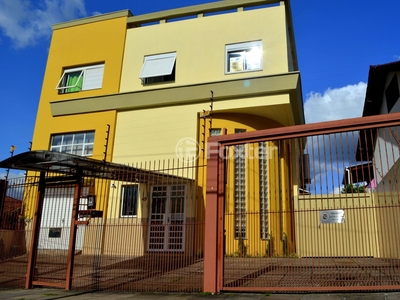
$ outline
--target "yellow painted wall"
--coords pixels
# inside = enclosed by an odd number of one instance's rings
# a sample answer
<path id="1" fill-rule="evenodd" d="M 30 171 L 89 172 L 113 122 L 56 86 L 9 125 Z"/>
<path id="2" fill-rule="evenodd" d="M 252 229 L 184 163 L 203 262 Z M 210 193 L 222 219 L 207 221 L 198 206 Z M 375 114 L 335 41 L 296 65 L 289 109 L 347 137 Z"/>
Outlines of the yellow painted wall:
<path id="1" fill-rule="evenodd" d="M 113 162 L 126 163 L 151 162 L 170 159 L 177 159 L 176 150 L 178 143 L 186 138 L 196 140 L 198 139 L 199 113 L 209 109 L 209 103 L 197 104 L 146 109 L 122 112 L 118 113 L 114 150 Z M 238 99 L 214 102 L 214 116 L 220 112 L 229 110 L 234 118 L 235 112 L 239 113 L 242 109 L 250 107 L 255 109 L 255 111 L 261 114 L 263 110 L 268 111 L 270 105 L 276 104 L 271 110 L 280 111 L 275 107 L 280 107 L 284 108 L 289 102 L 289 96 L 284 94 L 275 96 L 261 97 L 256 97 L 248 99 Z M 258 116 L 252 115 L 248 115 L 248 117 L 243 119 L 242 123 L 250 122 Z M 225 118 L 222 122 L 222 126 L 215 123 L 215 126 L 227 127 L 230 123 Z M 217 122 L 215 118 L 213 120 Z"/>
<path id="2" fill-rule="evenodd" d="M 378 185 L 378 188 L 371 194 L 375 205 L 376 223 L 378 234 L 378 243 L 380 251 L 380 257 L 400 259 L 400 249 L 398 243 L 398 239 L 400 235 L 400 221 L 399 217 L 400 213 L 400 196 L 398 191 L 390 191 L 383 192 Z"/>
<path id="3" fill-rule="evenodd" d="M 137 207 L 137 216 L 133 217 L 121 217 L 121 186 L 129 183 L 118 181 L 111 181 L 115 184 L 115 188 L 110 189 L 107 212 L 107 216 L 103 220 L 102 226 L 104 235 L 102 247 L 102 253 L 107 254 L 136 256 L 143 255 L 147 248 L 149 230 L 148 225 L 148 221 L 150 217 L 151 197 L 151 183 L 139 184 L 139 195 Z M 171 178 L 164 184 L 182 184 L 186 185 L 186 200 L 184 204 L 185 222 L 184 231 L 185 229 L 185 253 L 195 253 L 196 249 L 193 248 L 195 237 L 194 232 L 198 226 L 195 222 L 196 196 L 196 187 L 194 182 L 180 179 L 174 182 Z M 85 232 L 84 254 L 93 253 L 91 246 L 100 235 L 96 226 L 89 226 Z"/>
<path id="4" fill-rule="evenodd" d="M 252 77 L 273 74 L 285 73 L 289 71 L 287 49 L 285 14 L 285 6 L 279 6 L 198 18 L 181 21 L 134 28 L 128 30 L 121 85 L 121 92 L 151 89 L 168 86 L 184 85 L 227 80 L 238 78 Z M 248 41 L 262 40 L 263 54 L 263 70 L 259 71 L 225 75 L 225 45 L 235 43 L 250 42 Z M 176 52 L 176 82 L 143 86 L 139 77 L 145 55 L 162 54 L 169 52 Z"/>
<path id="5" fill-rule="evenodd" d="M 295 216 L 296 224 L 296 232 L 297 254 L 301 257 L 381 257 L 381 246 L 389 242 L 377 237 L 383 233 L 382 223 L 379 220 L 380 215 L 383 211 L 374 207 L 374 201 L 370 193 L 356 194 L 324 195 L 319 194 L 313 195 L 300 196 L 295 200 L 296 210 Z M 320 224 L 320 219 L 319 210 L 337 209 L 345 209 L 345 222 L 340 224 Z M 386 236 L 395 237 L 391 233 Z"/>
<path id="6" fill-rule="evenodd" d="M 122 18 L 120 13 L 116 18 L 111 17 L 107 20 L 93 22 L 77 26 L 56 26 L 52 36 L 37 115 L 32 142 L 32 150 L 50 150 L 51 134 L 61 134 L 77 132 L 95 131 L 94 146 L 92 158 L 100 160 L 104 159 L 104 155 L 108 126 L 110 124 L 107 155 L 107 161 L 111 161 L 112 155 L 116 119 L 117 115 L 116 111 L 111 111 L 65 116 L 53 117 L 50 108 L 50 103 L 52 102 L 108 94 L 118 93 L 119 89 L 126 32 L 126 16 Z M 64 69 L 89 65 L 105 63 L 102 88 L 98 89 L 64 94 L 59 94 L 56 86 L 62 76 Z M 109 186 L 96 181 L 94 189 L 97 199 L 97 209 L 103 210 L 105 217 L 107 207 L 105 202 L 108 198 L 108 192 Z M 28 215 L 31 216 L 34 210 L 35 197 L 29 197 L 26 202 L 29 209 Z M 98 235 L 93 233 L 88 229 L 85 235 L 85 240 Z M 84 247 L 87 252 L 88 243 Z"/>
<path id="7" fill-rule="evenodd" d="M 225 188 L 226 196 L 225 208 L 226 252 L 227 255 L 245 255 L 241 249 L 240 243 L 242 242 L 246 249 L 246 255 L 257 256 L 288 256 L 294 254 L 295 250 L 294 243 L 293 220 L 291 208 L 291 198 L 292 182 L 288 180 L 289 172 L 289 164 L 288 153 L 283 150 L 289 144 L 282 142 L 267 142 L 267 152 L 268 212 L 268 228 L 267 232 L 268 236 L 265 240 L 261 238 L 260 209 L 260 191 L 259 186 L 260 175 L 258 155 L 258 143 L 254 144 L 246 144 L 246 152 L 248 156 L 246 164 L 246 238 L 241 241 L 235 238 L 234 232 L 235 224 L 235 176 L 234 163 L 234 159 L 229 159 L 227 167 L 227 180 Z"/>
<path id="8" fill-rule="evenodd" d="M 103 254 L 133 256 L 139 256 L 144 254 L 147 245 L 148 233 L 147 219 L 135 218 L 127 218 L 114 222 L 107 222 L 104 231 L 104 239 Z"/>
<path id="9" fill-rule="evenodd" d="M 48 58 L 37 115 L 33 138 L 32 150 L 49 150 L 50 136 L 54 134 L 81 131 L 95 130 L 94 152 L 92 158 L 103 159 L 103 154 L 106 134 L 107 124 L 111 124 L 108 152 L 108 161 L 111 157 L 113 147 L 112 143 L 115 128 L 116 112 L 112 111 L 70 116 L 52 117 L 49 103 L 53 102 L 112 93 L 117 93 L 119 89 L 126 30 L 126 16 L 118 18 L 76 26 L 68 27 L 54 30 L 50 47 Z M 58 94 L 56 86 L 62 75 L 65 68 L 84 66 L 97 63 L 104 63 L 105 67 L 102 88 L 74 93 Z"/>
<path id="10" fill-rule="evenodd" d="M 246 227 L 247 237 L 243 241 L 248 255 L 258 256 L 287 255 L 294 253 L 293 228 L 291 210 L 291 193 L 292 187 L 287 185 L 293 183 L 288 179 L 290 159 L 288 159 L 289 151 L 278 151 L 278 144 L 274 142 L 268 142 L 267 146 L 268 184 L 268 191 L 269 213 L 268 218 L 270 239 L 260 239 L 260 222 L 259 175 L 258 144 L 246 144 L 246 150 L 248 157 L 246 164 L 246 209 L 247 213 L 246 220 Z M 283 126 L 273 120 L 252 115 L 240 114 L 214 113 L 212 123 L 212 128 L 225 128 L 228 134 L 234 133 L 236 129 L 244 129 L 248 132 L 262 129 L 279 127 Z M 234 230 L 235 226 L 234 217 L 235 210 L 234 205 L 234 157 L 229 155 L 234 152 L 231 146 L 227 155 L 232 158 L 228 159 L 226 172 L 227 172 L 225 212 L 225 237 L 226 245 L 225 250 L 227 255 L 239 255 L 239 240 L 234 238 Z M 199 186 L 204 186 L 206 181 L 205 169 L 200 169 L 198 178 Z M 204 216 L 204 201 L 198 201 L 198 219 L 202 220 Z M 207 118 L 206 122 L 200 121 L 199 128 L 205 125 L 205 133 L 208 137 L 209 122 Z M 199 165 L 208 163 L 204 156 L 200 154 Z M 283 148 L 289 147 L 289 143 L 281 143 Z M 285 250 L 283 239 L 286 239 L 287 245 Z M 201 137 L 202 133 L 200 128 L 199 136 Z M 205 190 L 202 195 L 205 200 Z"/>
<path id="11" fill-rule="evenodd" d="M 38 118 L 35 128 L 32 150 L 50 150 L 51 134 L 60 134 L 94 130 L 95 134 L 93 154 L 90 158 L 102 160 L 104 157 L 105 146 L 107 134 L 106 135 L 107 128 L 107 124 L 113 125 L 115 123 L 116 115 L 115 111 L 72 116 L 67 116 L 55 118 L 47 117 L 40 118 L 44 111 L 38 112 Z M 112 151 L 113 129 L 111 129 L 107 160 L 110 161 Z"/>
<path id="12" fill-rule="evenodd" d="M 44 78 L 42 93 L 41 97 L 53 101 L 58 101 L 114 93 L 118 92 L 119 88 L 126 33 L 126 16 L 108 20 L 54 30 L 48 57 L 47 65 Z M 98 63 L 105 63 L 103 85 L 101 89 L 59 95 L 55 88 L 62 74 L 64 68 L 78 67 Z"/>
<path id="13" fill-rule="evenodd" d="M 176 145 L 182 138 L 187 137 L 199 141 L 199 145 L 202 146 L 202 124 L 206 125 L 204 130 L 208 138 L 209 118 L 203 119 L 198 118 L 198 112 L 202 111 L 202 107 L 208 108 L 201 104 L 176 107 L 158 108 L 118 113 L 117 129 L 113 161 L 127 163 L 151 161 L 157 165 L 159 159 L 168 159 L 174 159 L 175 167 L 178 161 L 175 153 Z M 213 113 L 212 128 L 226 128 L 229 134 L 234 133 L 235 127 L 251 131 L 282 126 L 283 125 L 273 120 L 254 115 L 235 113 L 220 113 L 218 111 Z M 200 188 L 197 194 L 196 220 L 204 220 L 204 208 L 205 190 Z M 232 101 L 217 102 L 218 108 L 229 108 L 239 104 L 244 105 L 248 103 L 244 101 Z M 205 185 L 205 168 L 199 168 L 197 180 L 199 188 Z M 258 185 L 252 184 L 251 192 L 253 196 L 258 193 Z M 260 98 L 256 100 L 252 99 L 245 100 L 252 104 L 253 100 L 264 104 L 267 98 Z M 114 214 L 109 207 L 110 217 L 118 215 L 118 208 L 113 208 Z M 116 197 L 113 201 L 109 201 L 110 206 L 118 207 Z M 206 164 L 202 154 L 199 159 L 199 165 Z M 193 205 L 188 197 L 186 205 Z M 276 165 L 278 160 L 276 156 L 274 160 Z M 270 179 L 275 175 L 270 174 Z M 249 184 L 255 180 L 249 180 Z M 283 96 L 282 101 L 287 98 Z M 142 215 L 145 219 L 147 216 Z"/>

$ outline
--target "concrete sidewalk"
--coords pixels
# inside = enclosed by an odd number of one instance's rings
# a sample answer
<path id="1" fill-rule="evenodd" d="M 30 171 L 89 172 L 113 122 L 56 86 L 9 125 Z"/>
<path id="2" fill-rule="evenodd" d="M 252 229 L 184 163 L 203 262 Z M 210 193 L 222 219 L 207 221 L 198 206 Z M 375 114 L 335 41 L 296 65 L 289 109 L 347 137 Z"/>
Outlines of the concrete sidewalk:
<path id="1" fill-rule="evenodd" d="M 400 299 L 400 292 L 359 293 L 345 293 L 323 294 L 262 294 L 224 293 L 216 295 L 211 295 L 203 293 L 133 293 L 105 292 L 95 291 L 91 292 L 85 291 L 66 291 L 61 289 L 39 288 L 29 290 L 17 289 L 0 289 L 0 299 L 30 300 L 31 299 L 75 299 L 79 300 L 88 299 L 121 299 L 154 300 L 160 299 L 165 300 L 195 300 L 218 299 L 241 300 L 268 300 L 266 299 L 282 300 L 286 299 L 291 300 L 312 300 L 316 299 L 341 300 L 366 300 L 381 299 L 385 300 Z"/>

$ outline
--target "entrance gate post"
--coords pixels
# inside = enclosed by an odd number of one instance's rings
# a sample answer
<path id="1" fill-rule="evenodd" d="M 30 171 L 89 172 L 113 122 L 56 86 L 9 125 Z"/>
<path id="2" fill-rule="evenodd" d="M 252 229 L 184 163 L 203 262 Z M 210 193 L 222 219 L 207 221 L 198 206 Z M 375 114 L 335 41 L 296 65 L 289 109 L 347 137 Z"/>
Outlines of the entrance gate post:
<path id="1" fill-rule="evenodd" d="M 70 235 L 67 262 L 66 282 L 65 289 L 70 290 L 72 286 L 73 269 L 75 252 L 77 226 L 79 208 L 79 204 L 81 195 L 81 190 L 83 177 L 83 173 L 82 169 L 78 168 L 76 169 L 77 175 L 76 173 L 77 177 L 75 186 L 74 197 L 72 214 L 71 218 Z"/>
<path id="2" fill-rule="evenodd" d="M 34 275 L 37 256 L 38 249 L 38 245 L 40 229 L 45 192 L 45 172 L 40 172 L 40 177 L 38 189 L 38 193 L 35 210 L 34 217 L 31 242 L 28 260 L 27 274 L 25 284 L 25 289 L 31 289 Z"/>
<path id="3" fill-rule="evenodd" d="M 209 138 L 208 148 L 206 191 L 205 227 L 204 262 L 204 281 L 203 288 L 204 292 L 219 293 L 222 287 L 223 249 L 224 245 L 223 232 L 223 214 L 221 214 L 221 209 L 223 213 L 224 185 L 224 163 L 222 158 L 219 154 L 222 146 L 218 143 L 212 142 Z"/>

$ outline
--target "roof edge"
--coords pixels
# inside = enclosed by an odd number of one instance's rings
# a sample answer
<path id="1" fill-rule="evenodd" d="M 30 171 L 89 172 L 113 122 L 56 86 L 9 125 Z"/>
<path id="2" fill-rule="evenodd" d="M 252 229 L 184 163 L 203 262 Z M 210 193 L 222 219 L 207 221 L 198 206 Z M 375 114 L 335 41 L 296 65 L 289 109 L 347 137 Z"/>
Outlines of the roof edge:
<path id="1" fill-rule="evenodd" d="M 392 62 L 383 64 L 375 65 L 370 65 L 369 70 L 367 85 L 366 93 L 364 103 L 363 112 L 362 116 L 367 116 L 379 114 L 380 110 L 383 100 L 383 94 L 387 75 L 391 72 L 400 72 L 400 60 Z"/>
<path id="2" fill-rule="evenodd" d="M 135 16 L 129 17 L 127 21 L 129 27 L 134 27 L 143 23 L 149 23 L 167 19 L 171 19 L 176 18 L 185 17 L 197 14 L 209 13 L 214 12 L 233 9 L 240 7 L 245 7 L 278 3 L 283 2 L 279 0 L 224 0 L 226 1 L 221 1 L 189 6 L 179 8 L 156 12 Z"/>
<path id="3" fill-rule="evenodd" d="M 71 27 L 81 25 L 88 24 L 96 22 L 108 20 L 117 18 L 126 17 L 128 18 L 133 16 L 129 9 L 125 10 L 109 13 L 102 14 L 83 18 L 64 22 L 52 25 L 52 29 L 55 30 Z"/>

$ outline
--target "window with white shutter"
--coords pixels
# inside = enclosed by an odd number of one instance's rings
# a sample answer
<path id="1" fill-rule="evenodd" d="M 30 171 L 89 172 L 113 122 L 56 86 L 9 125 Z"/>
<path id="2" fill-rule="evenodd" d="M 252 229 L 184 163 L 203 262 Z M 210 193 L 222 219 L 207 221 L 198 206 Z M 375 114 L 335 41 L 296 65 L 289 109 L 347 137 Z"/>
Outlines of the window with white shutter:
<path id="1" fill-rule="evenodd" d="M 102 87 L 103 78 L 104 72 L 104 64 L 97 64 L 99 65 L 94 65 L 76 68 L 65 69 L 56 87 L 60 94 L 75 92 L 81 92 L 79 91 L 98 89 Z"/>
<path id="2" fill-rule="evenodd" d="M 143 66 L 139 77 L 142 81 L 143 84 L 159 83 L 160 82 L 175 81 L 175 73 L 176 53 L 174 52 L 172 53 L 168 53 L 155 55 L 145 56 Z"/>

